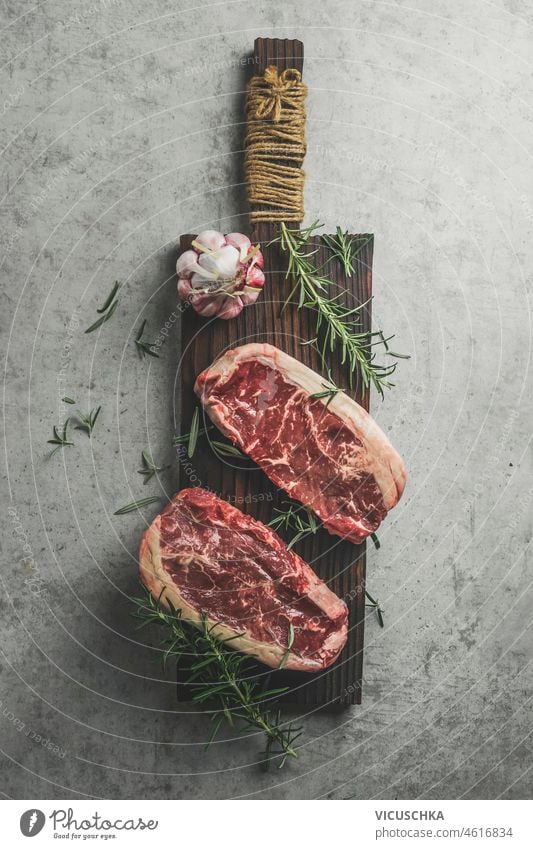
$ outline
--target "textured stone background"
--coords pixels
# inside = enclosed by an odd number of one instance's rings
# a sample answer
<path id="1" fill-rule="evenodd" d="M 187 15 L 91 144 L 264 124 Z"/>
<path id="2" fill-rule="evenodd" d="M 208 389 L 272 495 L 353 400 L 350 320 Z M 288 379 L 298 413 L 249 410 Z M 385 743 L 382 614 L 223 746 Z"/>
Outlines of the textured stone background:
<path id="1" fill-rule="evenodd" d="M 6 357 L 4 406 L 7 485 L 2 582 L 1 792 L 8 798 L 58 797 L 485 798 L 528 796 L 530 718 L 532 466 L 529 443 L 532 417 L 530 308 L 533 199 L 531 152 L 533 11 L 528 0 L 379 2 L 230 0 L 192 5 L 182 0 L 4 1 L 2 5 L 1 226 L 4 303 L 0 318 Z M 384 631 L 371 614 L 367 626 L 364 705 L 340 718 L 307 715 L 299 760 L 282 773 L 262 774 L 254 763 L 259 740 L 221 742 L 205 753 L 206 718 L 177 710 L 172 680 L 162 676 L 153 651 L 134 632 L 125 595 L 135 590 L 136 543 L 155 510 L 115 518 L 113 510 L 140 494 L 172 493 L 172 471 L 143 488 L 137 472 L 142 447 L 171 463 L 174 425 L 175 338 L 169 337 L 160 360 L 138 360 L 132 339 L 143 315 L 154 339 L 175 305 L 174 265 L 177 234 L 213 225 L 227 231 L 247 224 L 242 177 L 242 99 L 246 68 L 240 64 L 257 35 L 301 38 L 305 43 L 309 106 L 306 217 L 375 233 L 376 323 L 397 334 L 394 346 L 413 355 L 398 368 L 397 385 L 373 411 L 406 459 L 410 475 L 406 496 L 381 533 L 382 549 L 370 554 L 369 585 L 387 609 Z M 68 393 L 84 408 L 104 405 L 93 441 L 76 431 L 74 446 L 46 459 L 51 427 L 66 416 L 59 399 Z M 100 334 L 83 335 L 115 278 L 124 283 L 118 312 Z"/>

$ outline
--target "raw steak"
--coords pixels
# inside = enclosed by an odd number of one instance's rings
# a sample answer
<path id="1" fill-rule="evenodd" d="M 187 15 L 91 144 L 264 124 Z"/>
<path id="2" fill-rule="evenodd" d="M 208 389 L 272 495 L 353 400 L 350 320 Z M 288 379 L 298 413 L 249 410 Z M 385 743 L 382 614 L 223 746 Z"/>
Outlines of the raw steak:
<path id="1" fill-rule="evenodd" d="M 309 566 L 270 529 L 203 488 L 193 488 L 180 491 L 155 520 L 144 535 L 140 548 L 140 578 L 153 595 L 165 604 L 168 600 L 186 619 L 198 624 L 202 613 L 207 614 L 210 624 L 218 623 L 215 632 L 221 639 L 241 635 L 230 644 L 236 649 L 256 657 L 268 666 L 307 671 L 321 670 L 333 663 L 347 640 L 347 606 L 315 574 Z"/>
<path id="2" fill-rule="evenodd" d="M 196 379 L 195 389 L 208 415 L 218 428 L 255 461 L 275 484 L 315 512 L 329 532 L 358 543 L 377 529 L 389 510 L 399 501 L 405 485 L 405 470 L 402 460 L 378 426 L 364 409 L 342 391 L 329 398 L 313 398 L 313 394 L 324 393 L 326 382 L 316 373 L 280 350 L 268 344 L 253 343 L 227 351 Z"/>

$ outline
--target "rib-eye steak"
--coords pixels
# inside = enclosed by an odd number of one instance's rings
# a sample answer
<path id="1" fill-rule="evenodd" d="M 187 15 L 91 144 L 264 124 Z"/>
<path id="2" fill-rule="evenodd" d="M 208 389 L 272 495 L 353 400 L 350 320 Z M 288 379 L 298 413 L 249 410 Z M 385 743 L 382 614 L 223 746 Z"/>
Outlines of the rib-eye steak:
<path id="1" fill-rule="evenodd" d="M 345 644 L 347 637 L 347 606 L 315 574 L 311 568 L 270 529 L 203 488 L 193 488 L 180 491 L 156 518 L 142 539 L 139 558 L 141 580 L 153 596 L 181 611 L 183 618 L 199 625 L 204 613 L 218 638 L 225 639 L 241 635 L 231 641 L 232 648 L 254 656 L 268 666 L 307 671 L 321 670 L 332 664 Z"/>
<path id="2" fill-rule="evenodd" d="M 404 489 L 406 475 L 402 460 L 378 426 L 365 410 L 342 391 L 327 394 L 328 383 L 311 369 L 271 345 L 252 343 L 228 351 L 197 377 L 195 389 L 208 415 L 218 428 L 257 463 L 274 483 L 294 498 L 314 511 L 329 532 L 358 543 L 376 530 L 388 512 L 398 501 Z"/>

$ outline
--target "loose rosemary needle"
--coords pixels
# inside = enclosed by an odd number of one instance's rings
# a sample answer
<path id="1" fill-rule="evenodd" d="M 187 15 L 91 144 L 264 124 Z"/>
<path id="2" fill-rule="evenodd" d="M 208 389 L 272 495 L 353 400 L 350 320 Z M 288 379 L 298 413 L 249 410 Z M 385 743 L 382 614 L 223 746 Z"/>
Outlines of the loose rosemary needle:
<path id="1" fill-rule="evenodd" d="M 86 334 L 91 333 L 110 319 L 113 315 L 118 305 L 118 298 L 116 297 L 120 287 L 119 281 L 115 281 L 114 285 L 111 291 L 102 307 L 96 310 L 100 317 L 90 327 L 85 330 Z"/>
<path id="2" fill-rule="evenodd" d="M 134 501 L 120 508 L 114 512 L 114 515 L 124 515 L 159 501 L 161 500 L 159 496 L 151 496 Z"/>
<path id="3" fill-rule="evenodd" d="M 155 349 L 156 347 L 155 343 L 148 342 L 142 338 L 147 321 L 145 318 L 141 324 L 140 328 L 134 341 L 140 358 L 142 359 L 147 355 L 152 357 L 159 358 L 159 355 Z"/>
<path id="4" fill-rule="evenodd" d="M 142 464 L 142 468 L 137 470 L 139 474 L 144 477 L 144 485 L 148 483 L 156 474 L 163 471 L 168 468 L 168 465 L 161 467 L 157 466 L 150 455 L 144 450 L 141 452 Z"/>

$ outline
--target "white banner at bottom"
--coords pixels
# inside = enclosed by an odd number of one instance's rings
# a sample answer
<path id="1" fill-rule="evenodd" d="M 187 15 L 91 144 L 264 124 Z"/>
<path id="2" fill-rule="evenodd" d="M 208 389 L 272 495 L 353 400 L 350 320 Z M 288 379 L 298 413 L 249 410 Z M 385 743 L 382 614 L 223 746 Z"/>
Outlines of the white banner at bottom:
<path id="1" fill-rule="evenodd" d="M 1 802 L 3 846 L 9 847 L 28 846 L 31 839 L 35 848 L 68 844 L 125 847 L 175 845 L 190 841 L 201 847 L 214 843 L 218 849 L 241 849 L 244 843 L 259 849 L 270 849 L 274 846 L 288 847 L 291 839 L 295 845 L 359 847 L 421 847 L 500 847 L 504 849 L 533 848 L 532 801 L 332 801 L 321 803 L 314 801 L 192 801 L 188 800 L 10 801 Z"/>

